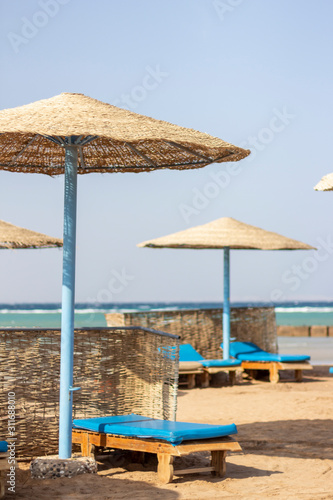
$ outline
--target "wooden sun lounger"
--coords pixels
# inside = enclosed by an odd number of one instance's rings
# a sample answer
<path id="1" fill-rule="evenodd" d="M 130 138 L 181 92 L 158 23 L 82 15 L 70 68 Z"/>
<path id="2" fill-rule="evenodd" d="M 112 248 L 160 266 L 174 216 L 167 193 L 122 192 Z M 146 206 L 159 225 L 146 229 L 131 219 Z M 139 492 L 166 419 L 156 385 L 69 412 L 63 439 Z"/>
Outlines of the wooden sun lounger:
<path id="1" fill-rule="evenodd" d="M 5 494 L 5 488 L 7 471 L 8 471 L 10 467 L 8 461 L 9 453 L 7 452 L 0 452 L 0 499 L 4 498 Z"/>
<path id="2" fill-rule="evenodd" d="M 179 381 L 179 386 L 187 386 L 188 389 L 193 389 L 196 385 L 196 376 L 200 374 L 200 379 L 201 387 L 205 388 L 209 387 L 211 376 L 212 375 L 220 372 L 224 372 L 228 374 L 229 385 L 233 386 L 236 379 L 236 372 L 238 371 L 242 372 L 243 370 L 242 366 L 218 367 L 208 367 L 210 368 L 203 367 L 199 363 L 191 362 L 179 362 L 179 375 L 184 377 L 184 379 Z"/>
<path id="3" fill-rule="evenodd" d="M 187 361 L 180 361 L 179 364 L 179 376 L 184 376 L 184 381 L 180 380 L 178 385 L 186 385 L 188 389 L 193 389 L 196 384 L 196 376 L 198 375 L 203 376 L 204 372 L 203 368 L 201 364 L 197 362 Z"/>
<path id="4" fill-rule="evenodd" d="M 234 385 L 237 370 L 242 371 L 241 362 L 236 360 L 206 359 L 198 352 L 194 349 L 192 345 L 187 343 L 188 344 L 181 344 L 179 348 L 180 352 L 179 356 L 180 360 L 179 365 L 179 375 L 187 374 L 187 382 L 188 388 L 195 388 L 195 383 L 196 375 L 200 374 L 201 387 L 205 388 L 209 386 L 211 375 L 221 372 L 228 373 L 229 381 L 230 385 Z"/>
<path id="5" fill-rule="evenodd" d="M 295 370 L 295 377 L 298 382 L 302 380 L 302 374 L 303 370 L 312 370 L 312 367 L 308 361 L 311 357 L 307 355 L 280 355 L 276 353 L 271 353 L 264 350 L 252 342 L 243 342 L 238 341 L 230 343 L 230 355 L 242 362 L 242 366 L 244 370 L 249 370 L 252 377 L 255 378 L 255 370 L 269 370 L 269 378 L 271 383 L 277 383 L 279 380 L 279 370 Z"/>
<path id="6" fill-rule="evenodd" d="M 228 367 L 208 367 L 210 368 L 204 367 L 203 373 L 201 377 L 201 386 L 204 387 L 209 387 L 209 386 L 211 375 L 221 372 L 224 372 L 228 374 L 229 385 L 233 386 L 236 380 L 236 373 L 237 371 L 242 372 L 244 367 L 240 366 L 230 366 Z"/>
<path id="7" fill-rule="evenodd" d="M 295 378 L 297 382 L 302 381 L 303 370 L 312 370 L 313 368 L 310 363 L 306 361 L 300 362 L 287 362 L 289 363 L 266 361 L 242 361 L 242 369 L 250 371 L 250 376 L 254 378 L 254 372 L 257 370 L 269 370 L 269 378 L 270 382 L 274 384 L 279 382 L 279 370 L 295 370 Z"/>
<path id="8" fill-rule="evenodd" d="M 94 456 L 96 447 L 127 450 L 153 453 L 157 455 L 158 461 L 158 476 L 160 481 L 166 484 L 172 481 L 174 475 L 190 474 L 209 471 L 220 477 L 226 476 L 226 457 L 227 451 L 242 451 L 239 443 L 229 436 L 223 437 L 198 440 L 184 441 L 182 444 L 174 446 L 168 442 L 160 440 L 135 438 L 75 429 L 72 434 L 73 438 L 73 443 L 81 444 L 81 452 L 83 456 Z M 193 468 L 178 470 L 174 470 L 173 461 L 173 456 L 181 456 L 196 452 L 201 452 L 204 451 L 211 451 L 211 466 L 203 468 Z"/>

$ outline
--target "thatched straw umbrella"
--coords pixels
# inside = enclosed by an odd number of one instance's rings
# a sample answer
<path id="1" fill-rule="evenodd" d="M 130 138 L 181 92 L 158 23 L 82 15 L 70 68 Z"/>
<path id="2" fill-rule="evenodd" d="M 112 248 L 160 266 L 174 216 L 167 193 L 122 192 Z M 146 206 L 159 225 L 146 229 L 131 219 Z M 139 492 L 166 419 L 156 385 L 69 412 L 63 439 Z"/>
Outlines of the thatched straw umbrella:
<path id="1" fill-rule="evenodd" d="M 4 221 L 0 220 L 0 249 L 30 249 L 43 248 L 62 247 L 63 244 L 61 239 L 54 238 L 40 233 L 16 226 Z"/>
<path id="2" fill-rule="evenodd" d="M 216 162 L 237 161 L 247 156 L 250 152 L 206 134 L 140 115 L 96 100 L 81 94 L 64 93 L 58 96 L 16 108 L 0 111 L 0 169 L 18 172 L 37 172 L 53 175 L 65 173 L 64 243 L 62 313 L 60 399 L 59 442 L 59 458 L 69 458 L 71 454 L 73 359 L 76 216 L 77 173 L 83 174 L 91 172 L 138 172 L 169 168 L 176 169 L 198 168 Z"/>
<path id="3" fill-rule="evenodd" d="M 162 248 L 195 249 L 224 249 L 224 292 L 223 315 L 223 359 L 229 359 L 230 327 L 230 249 L 275 250 L 307 250 L 315 248 L 304 243 L 284 237 L 276 233 L 270 232 L 238 221 L 232 218 L 225 217 L 200 226 L 195 227 L 166 236 L 140 243 L 138 247 Z"/>
<path id="4" fill-rule="evenodd" d="M 333 173 L 331 173 L 322 177 L 322 178 L 314 188 L 315 190 L 320 191 L 332 191 L 333 189 Z"/>

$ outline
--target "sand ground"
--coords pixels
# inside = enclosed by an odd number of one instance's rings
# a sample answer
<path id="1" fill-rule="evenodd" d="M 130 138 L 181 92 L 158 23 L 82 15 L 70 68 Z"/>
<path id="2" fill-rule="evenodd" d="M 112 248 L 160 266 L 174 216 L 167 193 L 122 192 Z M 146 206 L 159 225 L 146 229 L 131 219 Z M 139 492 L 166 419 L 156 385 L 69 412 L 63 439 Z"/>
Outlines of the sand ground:
<path id="1" fill-rule="evenodd" d="M 333 499 L 333 376 L 328 374 L 328 367 L 321 366 L 305 374 L 304 381 L 300 383 L 293 382 L 289 373 L 283 373 L 279 384 L 273 386 L 265 380 L 255 381 L 245 381 L 232 387 L 225 386 L 179 391 L 177 420 L 216 424 L 236 423 L 238 428 L 237 438 L 243 449 L 242 453 L 229 454 L 227 458 L 227 475 L 224 479 L 213 477 L 209 473 L 183 476 L 166 485 L 161 485 L 158 481 L 154 456 L 146 463 L 130 463 L 126 454 L 119 454 L 111 460 L 100 461 L 98 475 L 87 474 L 70 479 L 66 478 L 53 480 L 32 480 L 30 476 L 27 463 L 21 463 L 17 475 L 16 498 L 40 500 L 66 499 L 132 500 L 161 499 L 165 500 L 246 499 L 285 499 L 320 500 Z M 176 467 L 208 465 L 208 455 L 196 454 L 177 460 Z M 15 497 L 10 492 L 6 498 Z"/>

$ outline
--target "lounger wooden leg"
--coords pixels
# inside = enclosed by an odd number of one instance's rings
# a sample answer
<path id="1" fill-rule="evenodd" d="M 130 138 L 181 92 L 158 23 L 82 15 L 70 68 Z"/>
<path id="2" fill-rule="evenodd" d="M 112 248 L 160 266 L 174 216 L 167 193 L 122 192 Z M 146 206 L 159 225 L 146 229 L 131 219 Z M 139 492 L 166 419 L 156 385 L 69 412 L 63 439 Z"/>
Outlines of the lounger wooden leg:
<path id="1" fill-rule="evenodd" d="M 214 466 L 214 471 L 211 473 L 220 477 L 224 477 L 226 473 L 226 456 L 227 452 L 225 451 L 212 451 L 211 454 L 211 464 L 213 468 Z"/>
<path id="2" fill-rule="evenodd" d="M 193 389 L 195 386 L 195 374 L 189 374 L 187 375 L 188 385 L 188 389 Z"/>
<path id="3" fill-rule="evenodd" d="M 95 446 L 89 443 L 89 436 L 87 433 L 82 435 L 81 450 L 81 452 L 82 456 L 89 457 L 94 457 L 95 455 Z"/>
<path id="4" fill-rule="evenodd" d="M 272 363 L 270 366 L 269 371 L 270 381 L 273 385 L 274 384 L 278 383 L 279 379 L 279 373 L 278 366 L 276 363 Z"/>
<path id="5" fill-rule="evenodd" d="M 173 462 L 173 456 L 170 455 L 166 453 L 157 453 L 158 461 L 158 476 L 161 482 L 165 484 L 169 483 L 172 481 L 174 473 Z"/>
<path id="6" fill-rule="evenodd" d="M 295 372 L 295 378 L 297 382 L 301 382 L 302 380 L 303 373 L 301 369 L 296 369 Z"/>
<path id="7" fill-rule="evenodd" d="M 203 372 L 201 376 L 201 387 L 204 388 L 209 387 L 210 380 L 210 376 L 208 372 Z"/>
<path id="8" fill-rule="evenodd" d="M 236 378 L 236 372 L 234 371 L 229 371 L 229 383 L 232 387 L 234 385 Z"/>

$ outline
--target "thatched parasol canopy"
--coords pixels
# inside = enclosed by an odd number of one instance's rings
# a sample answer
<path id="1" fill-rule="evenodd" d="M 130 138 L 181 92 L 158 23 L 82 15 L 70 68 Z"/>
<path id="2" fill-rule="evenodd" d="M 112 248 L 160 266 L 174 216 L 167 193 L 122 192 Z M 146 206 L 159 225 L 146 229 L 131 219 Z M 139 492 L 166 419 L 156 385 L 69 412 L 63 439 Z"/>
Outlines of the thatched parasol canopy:
<path id="1" fill-rule="evenodd" d="M 16 226 L 4 221 L 0 220 L 0 249 L 23 249 L 58 247 L 62 247 L 63 243 L 61 239 L 54 238 L 40 233 Z"/>
<path id="2" fill-rule="evenodd" d="M 117 171 L 128 172 L 139 172 L 165 168 L 179 169 L 198 168 L 213 163 L 237 161 L 248 156 L 250 152 L 207 134 L 151 118 L 104 103 L 82 94 L 64 93 L 57 96 L 30 104 L 0 111 L 0 169 L 14 171 L 35 172 L 53 175 L 64 173 L 65 157 L 65 148 L 58 146 L 73 142 L 79 146 L 78 173 Z M 72 141 L 64 140 L 71 137 Z"/>
<path id="3" fill-rule="evenodd" d="M 195 227 L 166 236 L 151 240 L 138 244 L 139 247 L 163 248 L 192 249 L 224 249 L 224 291 L 223 314 L 223 356 L 225 360 L 229 360 L 230 328 L 230 249 L 275 250 L 309 250 L 315 248 L 299 241 L 287 238 L 276 233 L 267 231 L 238 221 L 232 218 L 225 217 L 200 226 Z"/>
<path id="4" fill-rule="evenodd" d="M 333 173 L 331 173 L 322 177 L 322 178 L 314 188 L 315 190 L 320 191 L 332 191 L 333 189 Z"/>
<path id="5" fill-rule="evenodd" d="M 198 226 L 166 236 L 140 243 L 138 247 L 167 248 L 208 249 L 222 249 L 226 247 L 233 249 L 281 250 L 313 249 L 314 247 L 306 244 L 254 226 L 246 224 L 229 217 L 224 217 L 203 225 Z"/>

